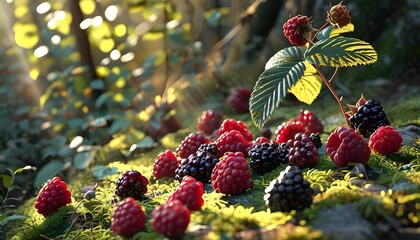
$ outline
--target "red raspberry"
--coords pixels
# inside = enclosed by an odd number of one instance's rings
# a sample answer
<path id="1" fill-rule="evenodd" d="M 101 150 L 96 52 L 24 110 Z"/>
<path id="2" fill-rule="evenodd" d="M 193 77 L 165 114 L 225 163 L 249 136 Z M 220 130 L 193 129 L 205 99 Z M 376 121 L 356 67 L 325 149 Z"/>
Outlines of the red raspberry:
<path id="1" fill-rule="evenodd" d="M 219 155 L 222 156 L 227 152 L 242 152 L 246 157 L 248 156 L 248 152 L 251 148 L 251 146 L 250 142 L 246 141 L 243 136 L 239 131 L 235 130 L 232 130 L 228 132 L 224 132 L 215 142 L 219 150 Z"/>
<path id="2" fill-rule="evenodd" d="M 239 194 L 253 188 L 253 182 L 251 178 L 251 174 L 248 167 L 248 163 L 244 156 L 242 152 L 227 152 L 216 165 L 213 171 L 211 176 L 212 184 L 213 189 L 218 190 L 220 193 L 232 195 Z"/>
<path id="3" fill-rule="evenodd" d="M 301 168 L 309 167 L 313 167 L 319 162 L 320 158 L 319 154 L 317 149 L 310 138 L 306 133 L 297 133 L 293 139 L 288 140 L 287 145 L 290 147 L 289 152 L 289 163 L 297 166 Z"/>
<path id="4" fill-rule="evenodd" d="M 60 208 L 65 206 L 71 203 L 71 191 L 67 187 L 66 183 L 59 178 L 61 177 L 55 177 L 47 181 L 41 189 L 36 199 L 34 206 L 40 214 L 41 214 L 45 217 L 49 216 L 55 212 Z"/>
<path id="5" fill-rule="evenodd" d="M 127 171 L 119 176 L 119 177 L 116 182 L 116 190 L 115 195 L 119 196 L 122 200 L 128 197 L 132 197 L 136 200 L 141 200 L 144 196 L 145 193 L 147 193 L 147 187 L 149 183 L 148 179 L 145 177 L 139 172 L 135 170 L 130 170 L 132 171 Z"/>
<path id="6" fill-rule="evenodd" d="M 193 177 L 189 176 L 184 176 L 181 183 L 177 188 L 169 197 L 166 202 L 168 202 L 176 200 L 180 200 L 190 211 L 196 211 L 201 210 L 204 203 L 204 201 L 202 197 L 204 193 L 204 190 L 202 182 L 198 181 Z"/>
<path id="7" fill-rule="evenodd" d="M 393 127 L 389 126 L 381 126 L 370 136 L 369 145 L 370 148 L 375 152 L 382 155 L 387 155 L 393 153 L 398 152 L 401 147 L 402 142 L 402 138 L 399 134 Z"/>
<path id="8" fill-rule="evenodd" d="M 129 238 L 141 231 L 145 229 L 146 216 L 144 211 L 139 203 L 132 198 L 128 197 L 121 201 L 117 206 L 112 212 L 111 227 L 114 234 L 124 236 Z"/>
<path id="9" fill-rule="evenodd" d="M 158 232 L 162 234 L 166 237 L 171 238 L 181 237 L 184 233 L 187 228 L 190 221 L 190 211 L 184 206 L 182 202 L 178 200 L 173 200 L 175 201 L 166 202 L 158 206 L 153 210 L 152 215 L 152 225 L 154 229 Z"/>
<path id="10" fill-rule="evenodd" d="M 219 129 L 218 133 L 218 137 L 220 137 L 223 133 L 228 132 L 232 130 L 238 130 L 243 136 L 246 142 L 252 142 L 253 138 L 253 136 L 251 132 L 248 129 L 245 123 L 239 120 L 238 121 L 234 119 L 227 119 L 225 120 L 224 120 Z"/>
<path id="11" fill-rule="evenodd" d="M 303 46 L 308 42 L 307 38 L 309 38 L 308 34 L 312 31 L 310 24 L 309 18 L 306 16 L 301 16 L 299 15 L 289 19 L 283 26 L 283 32 L 285 36 L 290 42 L 292 45 Z"/>
<path id="12" fill-rule="evenodd" d="M 309 131 L 308 134 L 314 133 L 319 132 L 317 133 L 322 133 L 323 131 L 323 125 L 319 119 L 318 119 L 314 113 L 307 110 L 301 110 L 298 119 L 297 117 L 294 121 L 300 122 L 304 125 L 305 129 Z"/>
<path id="13" fill-rule="evenodd" d="M 339 126 L 331 133 L 326 142 L 326 151 L 330 158 L 337 167 L 342 167 L 346 166 L 350 163 L 365 163 L 369 160 L 371 152 L 369 147 L 366 141 L 358 134 L 351 128 L 347 128 L 343 126 Z"/>
<path id="14" fill-rule="evenodd" d="M 303 124 L 300 122 L 286 122 L 279 126 L 275 132 L 276 137 L 275 141 L 280 144 L 283 143 L 287 143 L 288 140 L 293 139 L 296 134 L 300 132 L 305 132 L 305 128 Z"/>
<path id="15" fill-rule="evenodd" d="M 197 121 L 197 127 L 200 132 L 206 135 L 212 135 L 213 132 L 218 129 L 221 124 L 223 120 L 223 115 L 220 113 L 216 111 L 209 109 L 204 111 Z"/>
<path id="16" fill-rule="evenodd" d="M 176 152 L 179 158 L 187 158 L 192 154 L 196 152 L 201 145 L 202 144 L 206 144 L 210 143 L 210 140 L 200 133 L 190 133 L 189 135 L 184 138 L 184 139 L 176 149 Z"/>
<path id="17" fill-rule="evenodd" d="M 254 146 L 258 144 L 266 143 L 270 143 L 271 142 L 268 138 L 264 137 L 259 137 L 252 142 L 252 146 Z"/>
<path id="18" fill-rule="evenodd" d="M 177 168 L 179 164 L 179 162 L 176 157 L 174 153 L 170 150 L 166 150 L 166 151 L 159 154 L 155 160 L 153 164 L 153 175 L 156 179 L 160 179 L 164 177 L 172 178 L 175 177 L 175 171 Z"/>
<path id="19" fill-rule="evenodd" d="M 235 87 L 231 92 L 227 98 L 227 101 L 229 105 L 230 106 L 234 109 L 236 113 L 245 113 L 249 112 L 249 100 L 251 96 L 252 91 L 250 88 L 246 87 Z"/>

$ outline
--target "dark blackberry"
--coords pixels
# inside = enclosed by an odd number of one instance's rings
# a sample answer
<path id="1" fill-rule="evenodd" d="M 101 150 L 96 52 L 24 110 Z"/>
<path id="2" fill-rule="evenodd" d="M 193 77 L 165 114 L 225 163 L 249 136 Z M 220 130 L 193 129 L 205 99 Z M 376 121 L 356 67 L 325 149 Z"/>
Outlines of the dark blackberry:
<path id="1" fill-rule="evenodd" d="M 197 151 L 197 152 L 201 151 L 199 152 L 207 152 L 212 154 L 216 157 L 218 158 L 219 156 L 219 152 L 218 148 L 216 144 L 201 144 L 201 145 Z"/>
<path id="2" fill-rule="evenodd" d="M 379 101 L 369 99 L 365 104 L 361 105 L 357 108 L 357 112 L 352 115 L 348 119 L 351 127 L 359 134 L 368 139 L 372 133 L 381 126 L 391 125 L 388 119 L 384 110 Z"/>
<path id="3" fill-rule="evenodd" d="M 192 176 L 197 180 L 203 183 L 209 183 L 211 179 L 211 174 L 214 167 L 218 161 L 218 157 L 214 156 L 212 153 L 204 151 L 198 151 L 187 158 L 181 159 L 181 164 L 176 170 L 175 179 L 181 182 L 184 176 Z"/>
<path id="4" fill-rule="evenodd" d="M 313 143 L 314 145 L 317 149 L 321 148 L 323 144 L 322 145 L 321 138 L 318 132 L 314 132 L 316 133 L 311 133 L 310 135 L 310 139 Z"/>
<path id="5" fill-rule="evenodd" d="M 279 150 L 279 154 L 280 162 L 283 164 L 288 164 L 289 162 L 289 153 L 290 147 L 286 144 L 288 143 L 282 143 L 281 145 L 280 143 Z"/>
<path id="6" fill-rule="evenodd" d="M 250 160 L 250 166 L 255 173 L 259 174 L 263 174 L 271 171 L 281 164 L 279 153 L 279 147 L 278 143 L 272 142 L 274 143 L 266 143 L 258 144 L 254 145 L 252 149 L 248 153 Z"/>
<path id="7" fill-rule="evenodd" d="M 145 177 L 141 175 L 141 173 L 135 170 L 130 170 L 132 171 L 127 171 L 120 175 L 117 180 L 116 183 L 116 188 L 115 195 L 119 196 L 122 199 L 126 199 L 124 198 L 130 197 L 134 198 L 136 200 L 141 200 L 144 196 L 145 192 L 146 194 L 148 189 L 147 187 L 149 183 L 148 179 Z"/>
<path id="8" fill-rule="evenodd" d="M 267 207 L 273 212 L 279 211 L 286 212 L 293 210 L 300 210 L 311 205 L 313 200 L 312 196 L 313 190 L 310 186 L 309 182 L 303 178 L 301 169 L 296 166 L 288 166 L 285 170 L 280 173 L 279 177 L 271 181 L 269 185 L 265 190 L 264 200 Z"/>

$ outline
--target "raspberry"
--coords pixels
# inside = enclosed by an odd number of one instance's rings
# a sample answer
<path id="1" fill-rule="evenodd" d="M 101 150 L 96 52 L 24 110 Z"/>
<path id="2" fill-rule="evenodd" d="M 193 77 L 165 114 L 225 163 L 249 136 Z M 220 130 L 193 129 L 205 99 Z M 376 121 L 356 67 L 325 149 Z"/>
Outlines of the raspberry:
<path id="1" fill-rule="evenodd" d="M 176 152 L 179 158 L 186 158 L 197 151 L 201 144 L 206 144 L 210 143 L 210 140 L 206 138 L 203 134 L 199 133 L 191 133 L 183 139 L 180 145 L 176 148 Z"/>
<path id="2" fill-rule="evenodd" d="M 190 211 L 184 206 L 182 202 L 178 200 L 173 200 L 175 201 L 166 202 L 156 207 L 152 212 L 152 225 L 155 230 L 166 237 L 171 238 L 181 237 L 184 233 L 187 228 L 190 221 Z"/>
<path id="3" fill-rule="evenodd" d="M 228 132 L 232 130 L 237 130 L 243 135 L 244 139 L 248 142 L 252 142 L 253 138 L 253 136 L 251 132 L 248 129 L 245 123 L 241 121 L 232 119 L 227 119 L 225 120 L 224 120 L 219 129 L 218 133 L 218 137 L 220 137 L 223 133 Z"/>
<path id="4" fill-rule="evenodd" d="M 305 128 L 303 124 L 300 122 L 286 122 L 279 126 L 275 132 L 276 137 L 275 141 L 280 144 L 283 143 L 288 143 L 286 142 L 290 139 L 293 139 L 296 134 L 300 132 L 305 132 Z"/>
<path id="5" fill-rule="evenodd" d="M 252 147 L 253 147 L 258 144 L 266 143 L 270 143 L 271 142 L 268 138 L 264 137 L 259 137 L 253 141 L 252 142 Z"/>
<path id="6" fill-rule="evenodd" d="M 377 129 L 381 126 L 391 125 L 383 108 L 379 102 L 374 100 L 369 100 L 367 101 L 362 97 L 355 106 L 350 106 L 351 112 L 346 112 L 349 116 L 348 119 L 351 127 L 356 130 L 356 132 L 366 138 L 367 138 Z"/>
<path id="7" fill-rule="evenodd" d="M 227 152 L 242 152 L 246 158 L 248 156 L 248 152 L 251 148 L 251 144 L 247 141 L 245 140 L 243 136 L 239 131 L 235 130 L 232 130 L 228 132 L 224 132 L 215 142 L 219 150 L 219 154 L 222 156 Z"/>
<path id="8" fill-rule="evenodd" d="M 305 129 L 309 131 L 309 134 L 316 132 L 320 133 L 323 132 L 323 125 L 319 119 L 318 119 L 314 113 L 307 110 L 301 110 L 299 116 L 293 121 L 297 121 L 300 122 L 304 125 Z"/>
<path id="9" fill-rule="evenodd" d="M 179 162 L 176 157 L 174 153 L 170 150 L 166 150 L 166 151 L 159 154 L 155 160 L 153 164 L 153 175 L 156 179 L 160 179 L 164 177 L 166 177 L 171 178 L 175 176 L 175 171 L 179 164 Z"/>
<path id="10" fill-rule="evenodd" d="M 310 24 L 309 18 L 306 16 L 301 16 L 299 15 L 289 19 L 283 26 L 283 32 L 285 36 L 289 41 L 292 45 L 303 46 L 307 43 L 309 38 L 309 34 L 312 30 Z"/>
<path id="11" fill-rule="evenodd" d="M 204 111 L 197 121 L 197 129 L 202 133 L 206 135 L 211 135 L 214 131 L 218 129 L 221 124 L 223 120 L 223 115 L 220 113 L 216 111 L 209 109 Z"/>
<path id="12" fill-rule="evenodd" d="M 314 132 L 316 133 L 311 133 L 310 136 L 310 138 L 314 145 L 317 149 L 321 148 L 323 144 L 322 145 L 321 138 L 318 132 Z"/>
<path id="13" fill-rule="evenodd" d="M 326 142 L 326 151 L 330 158 L 337 167 L 342 167 L 346 166 L 350 163 L 365 163 L 369 160 L 371 152 L 369 147 L 366 141 L 351 128 L 347 128 L 343 126 L 339 126 L 331 133 Z"/>
<path id="14" fill-rule="evenodd" d="M 319 162 L 320 158 L 317 148 L 314 145 L 309 136 L 305 133 L 297 133 L 294 138 L 289 140 L 286 144 L 290 147 L 289 154 L 289 160 L 290 164 L 296 165 L 302 168 L 309 167 L 313 167 Z"/>
<path id="15" fill-rule="evenodd" d="M 258 174 L 263 174 L 269 172 L 273 170 L 281 164 L 280 160 L 279 153 L 278 149 L 279 147 L 278 143 L 264 143 L 255 145 L 248 153 L 250 160 L 250 166 L 253 171 Z"/>
<path id="16" fill-rule="evenodd" d="M 176 200 L 180 200 L 190 211 L 197 211 L 201 209 L 204 203 L 204 201 L 202 197 L 204 193 L 204 190 L 202 182 L 198 181 L 194 178 L 190 176 L 185 176 L 182 180 L 181 184 L 177 188 L 169 197 L 166 202 L 168 202 Z"/>
<path id="17" fill-rule="evenodd" d="M 212 185 L 213 188 L 221 193 L 226 194 L 233 195 L 242 193 L 248 190 L 253 188 L 253 182 L 251 178 L 251 174 L 248 167 L 248 164 L 242 152 L 227 152 L 216 165 L 211 175 Z"/>
<path id="18" fill-rule="evenodd" d="M 371 136 L 369 142 L 369 147 L 375 152 L 382 155 L 387 155 L 393 153 L 398 152 L 401 147 L 402 142 L 402 138 L 399 134 L 393 127 L 389 126 L 382 126 L 377 129 Z"/>
<path id="19" fill-rule="evenodd" d="M 288 166 L 285 170 L 280 173 L 279 177 L 271 181 L 269 185 L 265 190 L 264 200 L 267 207 L 273 212 L 280 211 L 285 212 L 293 210 L 300 210 L 311 205 L 313 200 L 312 196 L 313 190 L 310 186 L 309 182 L 303 178 L 301 169 L 296 166 Z"/>
<path id="20" fill-rule="evenodd" d="M 203 183 L 209 183 L 211 178 L 211 173 L 215 165 L 218 161 L 218 157 L 214 156 L 211 152 L 203 151 L 198 151 L 187 158 L 182 159 L 181 164 L 176 170 L 175 179 L 181 182 L 184 176 L 192 176 L 197 180 Z"/>
<path id="21" fill-rule="evenodd" d="M 65 206 L 71 203 L 71 191 L 67 187 L 66 183 L 59 178 L 61 177 L 54 177 L 46 182 L 41 189 L 36 199 L 34 206 L 40 214 L 41 214 L 45 217 L 49 216 L 55 212 L 60 208 Z"/>
<path id="22" fill-rule="evenodd" d="M 141 175 L 141 173 L 135 170 L 130 170 L 132 171 L 127 171 L 120 175 L 117 180 L 116 183 L 116 190 L 115 195 L 119 196 L 122 199 L 126 199 L 124 198 L 130 197 L 134 198 L 136 200 L 141 200 L 144 196 L 145 193 L 147 193 L 147 187 L 149 183 L 148 179 L 145 177 Z"/>
<path id="23" fill-rule="evenodd" d="M 227 100 L 228 104 L 234 109 L 236 113 L 247 113 L 249 110 L 249 100 L 251 96 L 252 91 L 250 88 L 246 87 L 237 87 L 233 89 L 227 98 Z"/>
<path id="24" fill-rule="evenodd" d="M 350 11 L 346 8 L 346 6 L 341 3 L 338 4 L 333 6 L 332 6 L 330 10 L 327 13 L 327 20 L 329 23 L 335 27 L 343 27 L 349 24 L 351 21 Z"/>
<path id="25" fill-rule="evenodd" d="M 124 236 L 128 238 L 132 237 L 137 233 L 145 229 L 146 216 L 143 210 L 141 205 L 131 197 L 128 197 L 121 201 L 113 211 L 112 214 L 111 227 L 114 234 Z"/>

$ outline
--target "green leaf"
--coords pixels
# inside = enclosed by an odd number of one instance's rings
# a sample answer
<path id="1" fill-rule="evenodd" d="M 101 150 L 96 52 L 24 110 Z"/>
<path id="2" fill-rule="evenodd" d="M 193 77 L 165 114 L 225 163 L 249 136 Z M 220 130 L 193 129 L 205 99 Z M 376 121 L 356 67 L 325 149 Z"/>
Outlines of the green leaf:
<path id="1" fill-rule="evenodd" d="M 305 59 L 312 64 L 317 64 L 321 66 L 342 67 L 349 67 L 359 65 L 364 65 L 373 63 L 377 61 L 378 56 L 376 52 L 372 46 L 368 43 L 358 39 L 339 36 L 337 37 L 321 40 L 316 43 L 309 49 L 305 53 Z"/>
<path id="2" fill-rule="evenodd" d="M 318 74 L 316 68 L 312 65 L 306 61 L 304 62 L 306 69 L 304 74 L 298 81 L 295 85 L 291 87 L 289 91 L 300 101 L 305 103 L 309 105 L 316 99 L 319 94 L 321 90 L 322 84 L 322 80 Z"/>
<path id="3" fill-rule="evenodd" d="M 65 164 L 59 161 L 52 161 L 48 163 L 41 168 L 36 177 L 34 183 L 34 187 L 38 187 L 40 186 L 48 180 L 52 178 L 58 174 L 62 169 L 64 165 Z"/>
<path id="4" fill-rule="evenodd" d="M 13 184 L 13 180 L 11 176 L 7 175 L 0 175 L 0 179 L 1 179 L 3 184 L 6 188 L 10 188 L 12 185 Z"/>
<path id="5" fill-rule="evenodd" d="M 338 36 L 340 34 L 354 31 L 354 25 L 352 23 L 340 28 L 334 27 L 331 25 L 328 26 L 318 33 L 317 38 L 318 40 L 322 40 Z"/>
<path id="6" fill-rule="evenodd" d="M 118 168 L 114 167 L 105 166 L 101 165 L 97 166 L 96 165 L 93 169 L 93 176 L 95 179 L 102 180 L 108 177 L 118 173 Z"/>
<path id="7" fill-rule="evenodd" d="M 250 99 L 250 108 L 251 116 L 255 125 L 260 128 L 262 128 L 267 120 L 268 120 L 274 111 L 285 97 L 289 89 L 303 76 L 305 69 L 304 61 L 296 60 L 281 62 L 277 62 L 275 67 L 267 69 L 261 74 L 255 86 Z"/>
<path id="8" fill-rule="evenodd" d="M 74 167 L 77 169 L 86 169 L 94 159 L 94 155 L 92 151 L 87 151 L 83 152 L 80 152 L 76 154 L 73 161 Z"/>
<path id="9" fill-rule="evenodd" d="M 280 66 L 283 62 L 284 63 L 292 61 L 300 61 L 304 60 L 304 56 L 303 52 L 301 48 L 296 46 L 292 46 L 281 50 L 269 59 L 265 66 L 266 70 L 271 68 Z"/>
<path id="10" fill-rule="evenodd" d="M 92 80 L 90 83 L 90 88 L 97 90 L 103 90 L 105 87 L 104 83 L 102 79 L 94 79 L 96 80 Z"/>

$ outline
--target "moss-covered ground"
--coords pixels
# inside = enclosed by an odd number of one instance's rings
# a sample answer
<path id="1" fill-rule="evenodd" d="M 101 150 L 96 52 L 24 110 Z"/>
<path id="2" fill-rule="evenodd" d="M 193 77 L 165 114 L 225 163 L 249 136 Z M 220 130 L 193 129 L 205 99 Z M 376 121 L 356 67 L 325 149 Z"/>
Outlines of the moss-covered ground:
<path id="1" fill-rule="evenodd" d="M 362 176 L 353 172 L 355 165 L 340 169 L 334 166 L 321 148 L 321 160 L 314 169 L 304 169 L 304 175 L 315 191 L 313 205 L 301 211 L 281 212 L 271 212 L 266 208 L 263 200 L 264 190 L 272 179 L 278 176 L 285 166 L 280 166 L 274 171 L 261 176 L 253 174 L 254 188 L 248 192 L 235 196 L 227 196 L 213 191 L 210 185 L 205 185 L 204 203 L 203 210 L 191 213 L 191 221 L 183 239 L 346 239 L 358 239 L 357 235 L 351 236 L 348 231 L 342 231 L 342 235 L 329 231 L 325 225 L 329 210 L 335 215 L 348 214 L 353 211 L 354 219 L 348 219 L 348 229 L 356 221 L 364 221 L 371 224 L 369 230 L 362 239 L 383 239 L 401 236 L 401 229 L 415 229 L 420 232 L 420 142 L 418 138 L 412 140 L 412 144 L 403 146 L 399 152 L 388 156 L 372 154 L 370 160 L 365 166 L 366 174 Z M 15 222 L 7 227 L 7 239 L 121 239 L 112 233 L 110 228 L 111 220 L 110 216 L 115 205 L 114 198 L 115 182 L 119 174 L 127 170 L 138 170 L 150 180 L 146 198 L 140 202 L 146 212 L 148 220 L 144 231 L 137 234 L 133 239 L 164 239 L 151 226 L 151 213 L 154 207 L 164 202 L 179 183 L 173 179 L 155 180 L 152 175 L 152 165 L 157 155 L 167 149 L 174 150 L 187 134 L 197 131 L 195 120 L 201 113 L 203 108 L 190 116 L 189 123 L 183 129 L 162 138 L 158 146 L 129 157 L 127 161 L 122 161 L 115 152 L 123 146 L 129 136 L 115 136 L 114 140 L 97 153 L 96 162 L 88 169 L 77 173 L 68 184 L 73 196 L 72 204 L 47 218 L 37 213 L 33 206 L 36 197 L 28 199 L 16 212 L 29 217 Z M 417 97 L 410 97 L 402 103 L 385 108 L 392 124 L 396 128 L 410 124 L 420 125 L 420 108 Z M 323 100 L 313 109 L 325 125 L 325 131 L 322 135 L 323 143 L 334 128 L 344 123 L 336 105 Z M 276 112 L 269 124 L 273 132 L 281 122 L 293 119 L 298 113 L 300 109 L 308 106 L 287 104 Z M 82 187 L 98 184 L 95 198 L 91 200 L 83 200 Z M 224 116 L 244 121 L 256 137 L 260 132 L 253 127 L 249 114 Z M 336 209 L 345 209 L 340 212 L 332 212 Z"/>

